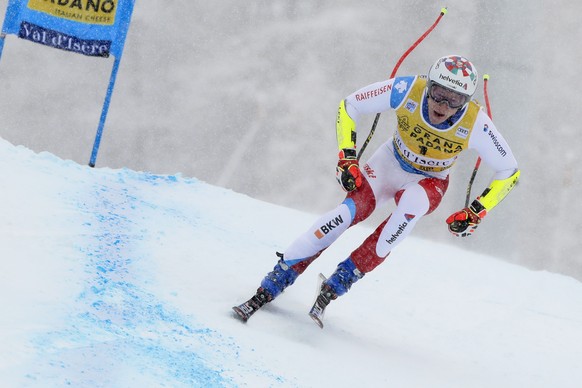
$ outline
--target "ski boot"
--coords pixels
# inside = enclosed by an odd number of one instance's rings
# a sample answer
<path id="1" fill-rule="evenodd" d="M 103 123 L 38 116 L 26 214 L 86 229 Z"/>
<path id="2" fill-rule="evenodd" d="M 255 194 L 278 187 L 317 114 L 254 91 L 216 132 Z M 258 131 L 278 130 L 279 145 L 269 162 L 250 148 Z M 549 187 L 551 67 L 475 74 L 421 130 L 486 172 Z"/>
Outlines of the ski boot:
<path id="1" fill-rule="evenodd" d="M 351 259 L 350 257 L 337 266 L 336 270 L 328 280 L 320 273 L 320 282 L 319 293 L 316 298 L 315 302 L 310 310 L 309 315 L 321 329 L 323 326 L 323 319 L 325 310 L 331 301 L 344 294 L 351 288 L 352 284 L 362 278 L 365 275 L 357 269 Z"/>
<path id="2" fill-rule="evenodd" d="M 240 319 L 245 322 L 257 311 L 266 304 L 274 299 L 286 288 L 294 283 L 299 274 L 293 269 L 286 264 L 281 253 L 277 252 L 277 255 L 280 259 L 272 271 L 268 273 L 262 281 L 260 286 L 257 290 L 256 294 L 248 300 L 240 305 L 232 307 Z"/>

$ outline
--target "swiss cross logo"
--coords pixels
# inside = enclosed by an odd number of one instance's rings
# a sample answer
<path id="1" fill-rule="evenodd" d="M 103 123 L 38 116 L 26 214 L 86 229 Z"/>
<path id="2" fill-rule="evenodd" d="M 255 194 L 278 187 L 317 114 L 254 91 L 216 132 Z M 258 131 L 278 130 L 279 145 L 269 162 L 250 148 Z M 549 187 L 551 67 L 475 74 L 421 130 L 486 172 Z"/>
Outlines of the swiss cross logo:
<path id="1" fill-rule="evenodd" d="M 395 88 L 400 94 L 407 90 L 408 86 L 408 84 L 406 81 L 402 80 L 395 85 Z"/>

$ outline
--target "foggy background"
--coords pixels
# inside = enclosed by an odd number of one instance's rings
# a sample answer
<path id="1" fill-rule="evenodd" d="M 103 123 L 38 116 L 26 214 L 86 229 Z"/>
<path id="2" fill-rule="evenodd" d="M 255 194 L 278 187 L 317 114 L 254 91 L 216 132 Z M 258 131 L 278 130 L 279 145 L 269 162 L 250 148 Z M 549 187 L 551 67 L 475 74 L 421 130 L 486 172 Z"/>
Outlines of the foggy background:
<path id="1" fill-rule="evenodd" d="M 457 239 L 449 234 L 443 219 L 463 207 L 467 184 L 477 156 L 471 151 L 463 154 L 451 174 L 450 188 L 441 206 L 416 226 L 413 235 L 485 252 L 528 267 L 560 272 L 582 280 L 582 261 L 578 233 L 581 228 L 579 151 L 582 146 L 577 123 L 579 70 L 582 59 L 582 30 L 576 17 L 582 13 L 582 3 L 569 1 L 450 1 L 446 4 L 431 1 L 263 0 L 250 1 L 218 0 L 209 2 L 137 0 L 96 165 L 166 174 L 180 173 L 266 201 L 314 213 L 328 211 L 345 197 L 335 180 L 336 159 L 335 118 L 338 101 L 360 87 L 387 78 L 402 53 L 433 23 L 444 5 L 449 11 L 435 30 L 401 65 L 398 75 L 424 74 L 438 57 L 456 52 L 469 58 L 481 74 L 490 73 L 489 92 L 494 122 L 511 146 L 522 171 L 522 180 L 505 201 L 492 211 L 470 239 Z M 45 151 L 87 165 L 114 59 L 95 59 L 42 46 L 8 35 L 0 65 L 0 137 L 38 152 Z M 367 159 L 393 132 L 396 123 L 393 111 L 382 114 L 374 139 L 362 158 Z M 472 198 L 480 194 L 490 181 L 492 171 L 482 165 L 473 188 Z M 359 145 L 366 139 L 374 117 L 365 118 L 358 129 Z M 385 218 L 393 208 L 379 210 L 367 223 L 373 226 Z M 483 102 L 482 82 L 475 97 Z M 2 22 L 7 0 L 0 0 Z M 286 228 L 284 218 L 273 228 Z"/>

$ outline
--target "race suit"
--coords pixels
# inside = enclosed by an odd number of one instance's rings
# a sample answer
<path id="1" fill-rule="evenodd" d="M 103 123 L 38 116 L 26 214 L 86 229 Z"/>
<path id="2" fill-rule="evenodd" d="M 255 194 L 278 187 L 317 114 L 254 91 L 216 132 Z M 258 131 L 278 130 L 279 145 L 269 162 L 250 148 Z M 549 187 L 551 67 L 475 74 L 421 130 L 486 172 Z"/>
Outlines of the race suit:
<path id="1" fill-rule="evenodd" d="M 396 208 L 350 256 L 358 271 L 363 274 L 371 271 L 382 262 L 397 245 L 408 236 L 420 218 L 434 211 L 440 203 L 448 187 L 450 170 L 461 152 L 468 149 L 474 149 L 480 157 L 494 172 L 492 182 L 479 199 L 487 212 L 499 203 L 514 186 L 519 176 L 517 163 L 508 144 L 479 104 L 473 99 L 442 124 L 436 125 L 430 123 L 428 117 L 428 98 L 426 94 L 426 78 L 422 76 L 409 76 L 391 79 L 369 85 L 348 96 L 340 103 L 337 120 L 337 137 L 339 150 L 356 147 L 356 128 L 361 115 L 381 113 L 394 108 L 397 118 L 397 125 L 392 137 L 378 149 L 361 169 L 364 178 L 362 186 L 348 194 L 344 201 L 334 209 L 320 217 L 305 233 L 300 236 L 285 250 L 284 261 L 299 274 L 344 232 L 350 227 L 368 218 L 376 208 L 386 209 L 388 201 L 395 199 Z"/>

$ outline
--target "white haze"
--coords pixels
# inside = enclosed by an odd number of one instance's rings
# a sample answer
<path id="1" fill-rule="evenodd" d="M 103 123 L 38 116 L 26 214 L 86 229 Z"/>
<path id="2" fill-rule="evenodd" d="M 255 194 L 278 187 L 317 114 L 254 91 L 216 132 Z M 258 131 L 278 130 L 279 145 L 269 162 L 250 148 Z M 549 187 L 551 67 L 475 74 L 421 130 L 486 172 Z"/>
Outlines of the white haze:
<path id="1" fill-rule="evenodd" d="M 482 73 L 490 73 L 490 95 L 494 121 L 510 143 L 523 171 L 520 185 L 488 217 L 472 240 L 455 241 L 446 230 L 443 219 L 464 205 L 466 185 L 477 155 L 466 153 L 452 174 L 450 190 L 439 210 L 418 225 L 412 235 L 440 242 L 458 244 L 468 250 L 489 253 L 532 268 L 556 271 L 582 279 L 581 244 L 576 232 L 582 227 L 582 213 L 577 205 L 582 171 L 575 166 L 582 143 L 578 137 L 577 90 L 578 67 L 582 60 L 582 30 L 577 16 L 582 12 L 582 3 L 567 1 L 451 1 L 445 4 L 434 1 L 330 1 L 305 2 L 282 0 L 187 2 L 149 1 L 136 3 L 97 165 L 172 174 L 178 172 L 276 204 L 321 214 L 343 198 L 333 178 L 336 155 L 334 120 L 338 101 L 357 88 L 387 77 L 399 57 L 436 18 L 443 5 L 450 10 L 437 28 L 403 63 L 398 74 L 423 73 L 441 54 L 460 53 L 470 57 Z M 113 60 L 94 59 L 55 50 L 8 36 L 0 67 L 0 135 L 11 142 L 87 164 Z M 383 113 L 376 136 L 364 159 L 394 131 L 394 115 Z M 492 176 L 485 165 L 477 176 L 472 196 L 479 195 Z M 368 133 L 373 117 L 361 123 L 360 143 Z M 367 224 L 372 227 L 383 219 L 378 216 Z M 0 8 L 5 10 L 6 0 L 0 0 Z M 476 98 L 484 100 L 480 90 Z"/>

